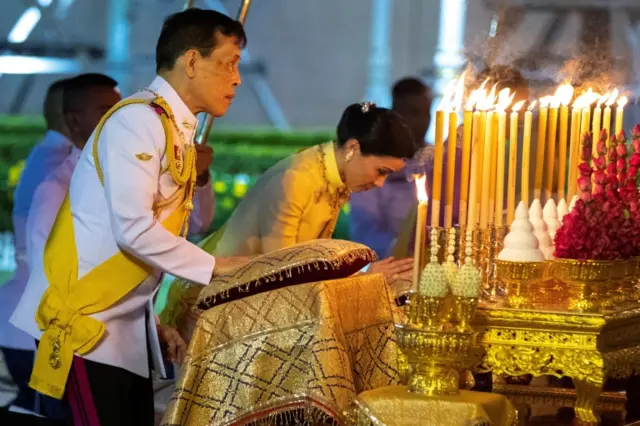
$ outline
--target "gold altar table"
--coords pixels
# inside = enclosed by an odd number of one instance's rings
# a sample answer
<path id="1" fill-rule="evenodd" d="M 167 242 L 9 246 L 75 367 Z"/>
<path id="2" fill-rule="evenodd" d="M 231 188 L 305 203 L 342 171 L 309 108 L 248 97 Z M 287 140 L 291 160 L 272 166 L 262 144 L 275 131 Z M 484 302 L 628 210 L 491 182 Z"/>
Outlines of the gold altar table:
<path id="1" fill-rule="evenodd" d="M 610 378 L 626 378 L 640 371 L 640 306 L 628 306 L 606 313 L 576 313 L 556 311 L 515 310 L 483 304 L 478 308 L 473 326 L 479 333 L 478 339 L 482 353 L 482 360 L 476 370 L 511 376 L 531 375 L 538 376 L 572 377 L 576 390 L 575 414 L 578 422 L 582 424 L 598 424 L 598 419 L 595 413 L 605 381 Z"/>
<path id="2" fill-rule="evenodd" d="M 289 421 L 301 420 L 301 424 L 342 424 L 342 412 L 360 392 L 399 383 L 394 323 L 394 308 L 383 275 L 359 274 L 349 278 L 290 286 L 228 302 L 200 312 L 182 371 L 162 422 L 163 426 L 180 425 L 208 425 L 285 424 Z"/>
<path id="3" fill-rule="evenodd" d="M 510 426 L 517 424 L 517 414 L 515 409 L 506 397 L 498 394 L 475 392 L 461 390 L 459 395 L 449 396 L 428 397 L 409 392 L 405 386 L 390 386 L 361 393 L 345 412 L 346 426 L 479 426 L 483 425 Z"/>

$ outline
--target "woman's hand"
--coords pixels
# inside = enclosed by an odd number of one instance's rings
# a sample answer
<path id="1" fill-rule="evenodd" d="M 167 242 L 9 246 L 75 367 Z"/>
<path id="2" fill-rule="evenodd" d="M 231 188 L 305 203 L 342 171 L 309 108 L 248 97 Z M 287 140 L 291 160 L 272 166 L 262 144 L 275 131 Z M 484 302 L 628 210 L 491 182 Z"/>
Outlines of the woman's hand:
<path id="1" fill-rule="evenodd" d="M 388 282 L 402 277 L 407 274 L 411 274 L 413 267 L 413 258 L 396 260 L 392 257 L 376 262 L 372 263 L 367 272 L 370 273 L 380 273 L 384 275 Z"/>
<path id="2" fill-rule="evenodd" d="M 183 362 L 187 349 L 186 343 L 175 328 L 158 324 L 157 327 L 158 336 L 163 349 L 163 353 L 166 359 L 175 364 L 180 364 Z"/>

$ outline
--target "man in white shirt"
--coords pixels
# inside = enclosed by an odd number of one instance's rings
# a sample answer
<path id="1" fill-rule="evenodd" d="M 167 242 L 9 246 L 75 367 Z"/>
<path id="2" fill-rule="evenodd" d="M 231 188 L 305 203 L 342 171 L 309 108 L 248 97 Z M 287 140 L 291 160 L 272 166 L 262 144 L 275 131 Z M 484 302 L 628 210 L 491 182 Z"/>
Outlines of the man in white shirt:
<path id="1" fill-rule="evenodd" d="M 34 393 L 26 384 L 31 370 L 35 345 L 33 338 L 9 324 L 9 318 L 25 288 L 28 278 L 28 269 L 26 251 L 26 227 L 27 217 L 36 188 L 48 174 L 61 164 L 68 155 L 72 147 L 69 137 L 69 131 L 64 121 L 62 109 L 64 84 L 67 80 L 60 80 L 53 83 L 48 89 L 44 100 L 43 113 L 47 128 L 46 136 L 31 151 L 26 160 L 25 165 L 14 194 L 13 221 L 16 265 L 16 271 L 12 279 L 0 288 L 0 349 L 4 354 L 7 365 L 12 377 L 19 389 L 19 394 L 13 404 L 30 410 L 34 407 Z"/>
<path id="2" fill-rule="evenodd" d="M 203 111 L 218 117 L 225 114 L 241 81 L 238 66 L 246 38 L 241 23 L 212 10 L 190 9 L 169 17 L 163 26 L 156 50 L 158 76 L 145 91 L 135 94 L 108 113 L 90 138 L 78 161 L 71 180 L 68 196 L 63 203 L 45 248 L 43 267 L 34 269 L 30 279 L 44 294 L 36 313 L 38 329 L 29 332 L 40 341 L 30 385 L 41 392 L 69 403 L 74 424 L 129 425 L 153 425 L 153 392 L 149 370 L 150 356 L 156 361 L 158 352 L 156 330 L 149 308 L 151 297 L 163 272 L 204 285 L 208 284 L 215 271 L 224 266 L 225 259 L 215 258 L 180 236 L 186 233 L 185 220 L 195 205 L 191 201 L 192 185 L 206 186 L 212 153 L 208 147 L 194 148 L 193 139 L 197 123 L 196 114 Z"/>

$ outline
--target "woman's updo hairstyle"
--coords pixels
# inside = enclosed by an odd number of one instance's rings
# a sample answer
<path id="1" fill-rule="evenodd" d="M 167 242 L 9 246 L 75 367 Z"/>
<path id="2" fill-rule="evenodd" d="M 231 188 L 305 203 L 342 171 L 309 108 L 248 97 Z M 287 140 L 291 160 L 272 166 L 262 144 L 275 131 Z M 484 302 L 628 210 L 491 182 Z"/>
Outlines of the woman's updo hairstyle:
<path id="1" fill-rule="evenodd" d="M 361 155 L 387 156 L 404 159 L 412 158 L 421 147 L 414 138 L 412 133 L 401 116 L 392 110 L 378 107 L 371 103 L 363 103 L 349 105 L 343 113 L 337 128 L 337 143 L 343 147 L 349 139 L 354 139 L 359 141 Z"/>

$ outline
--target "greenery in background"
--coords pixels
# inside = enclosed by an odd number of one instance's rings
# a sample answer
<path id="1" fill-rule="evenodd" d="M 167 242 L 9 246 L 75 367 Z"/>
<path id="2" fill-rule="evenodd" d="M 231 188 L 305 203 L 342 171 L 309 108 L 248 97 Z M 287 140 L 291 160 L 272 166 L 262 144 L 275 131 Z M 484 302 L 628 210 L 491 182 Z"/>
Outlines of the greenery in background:
<path id="1" fill-rule="evenodd" d="M 238 203 L 261 174 L 280 160 L 307 147 L 333 139 L 332 132 L 282 132 L 270 130 L 238 131 L 219 130 L 213 132 L 209 140 L 214 148 L 215 154 L 212 168 L 213 186 L 217 201 L 216 215 L 211 230 L 218 229 L 228 218 Z M 11 214 L 14 190 L 24 166 L 24 161 L 31 149 L 43 136 L 45 132 L 44 122 L 40 117 L 18 116 L 0 116 L 0 231 L 10 231 L 12 227 L 11 222 Z M 348 235 L 345 208 L 337 225 L 335 237 L 346 239 Z"/>

